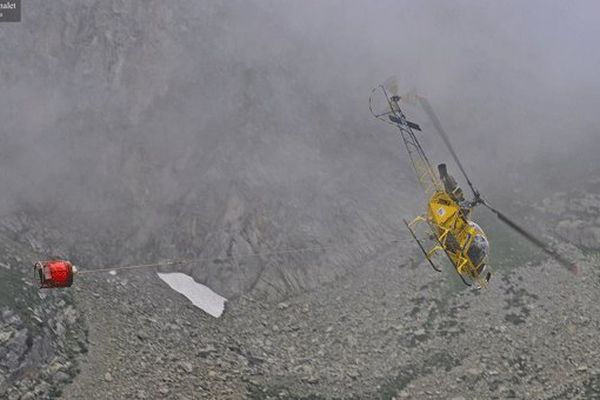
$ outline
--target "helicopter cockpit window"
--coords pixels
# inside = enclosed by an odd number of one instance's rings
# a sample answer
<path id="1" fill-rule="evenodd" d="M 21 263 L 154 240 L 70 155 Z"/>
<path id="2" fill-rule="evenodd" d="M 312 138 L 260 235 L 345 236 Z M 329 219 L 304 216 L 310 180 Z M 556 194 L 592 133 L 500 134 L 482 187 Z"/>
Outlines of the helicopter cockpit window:
<path id="1" fill-rule="evenodd" d="M 488 253 L 489 249 L 489 244 L 486 238 L 482 235 L 476 235 L 473 240 L 468 250 L 467 249 L 467 254 L 473 264 L 476 266 L 480 265 L 484 260 Z"/>

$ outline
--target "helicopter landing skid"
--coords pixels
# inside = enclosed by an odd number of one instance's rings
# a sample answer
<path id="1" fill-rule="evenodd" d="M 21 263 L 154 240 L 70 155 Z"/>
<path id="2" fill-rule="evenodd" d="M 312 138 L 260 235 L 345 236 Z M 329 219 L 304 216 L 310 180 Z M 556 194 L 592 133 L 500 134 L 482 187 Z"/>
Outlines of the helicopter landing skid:
<path id="1" fill-rule="evenodd" d="M 444 249 L 444 251 L 446 254 L 450 262 L 454 267 L 456 272 L 459 276 L 462 281 L 466 286 L 471 287 L 472 285 L 471 283 L 467 282 L 467 281 L 464 277 L 459 271 L 459 269 L 453 260 L 448 250 Z"/>
<path id="2" fill-rule="evenodd" d="M 407 221 L 403 219 L 403 221 L 411 234 L 413 238 L 417 243 L 419 247 L 423 253 L 425 257 L 433 269 L 437 272 L 441 272 L 441 270 L 437 267 L 435 265 L 430 258 L 431 255 L 427 253 L 427 252 L 421 242 L 417 237 L 415 233 L 408 222 Z"/>
<path id="3" fill-rule="evenodd" d="M 438 244 L 438 247 L 447 255 L 448 259 L 455 269 L 456 272 L 459 276 L 462 281 L 466 286 L 470 287 L 472 286 L 464 277 L 459 270 L 458 266 L 456 265 L 447 249 L 441 241 L 435 234 L 435 230 L 431 224 L 429 224 L 431 229 Z"/>

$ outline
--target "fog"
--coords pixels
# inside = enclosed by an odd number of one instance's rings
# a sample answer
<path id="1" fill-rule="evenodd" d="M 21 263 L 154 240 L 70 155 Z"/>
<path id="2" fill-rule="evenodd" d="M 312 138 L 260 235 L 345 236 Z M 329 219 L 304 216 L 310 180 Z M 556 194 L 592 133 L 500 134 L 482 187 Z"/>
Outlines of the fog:
<path id="1" fill-rule="evenodd" d="M 416 186 L 396 132 L 369 116 L 367 101 L 371 88 L 394 74 L 402 91 L 414 89 L 428 98 L 436 109 L 474 181 L 484 186 L 506 185 L 505 172 L 516 171 L 537 178 L 553 160 L 575 175 L 596 162 L 598 149 L 600 42 L 599 8 L 595 2 L 389 1 L 231 1 L 227 2 L 91 1 L 28 1 L 24 4 L 23 23 L 0 25 L 0 120 L 0 182 L 3 214 L 32 209 L 42 216 L 57 215 L 68 224 L 74 219 L 118 237 L 121 228 L 141 246 L 151 243 L 153 229 L 196 215 L 206 237 L 222 229 L 228 218 L 216 221 L 213 215 L 260 214 L 269 218 L 275 230 L 292 236 L 303 231 L 299 221 L 328 221 L 339 208 L 356 207 L 373 212 L 375 220 L 386 221 L 388 212 L 397 210 L 390 223 L 396 224 L 405 209 L 417 206 Z M 436 162 L 450 158 L 419 109 L 409 106 L 406 114 L 424 127 L 423 140 Z M 141 229 L 131 234 L 132 224 Z"/>

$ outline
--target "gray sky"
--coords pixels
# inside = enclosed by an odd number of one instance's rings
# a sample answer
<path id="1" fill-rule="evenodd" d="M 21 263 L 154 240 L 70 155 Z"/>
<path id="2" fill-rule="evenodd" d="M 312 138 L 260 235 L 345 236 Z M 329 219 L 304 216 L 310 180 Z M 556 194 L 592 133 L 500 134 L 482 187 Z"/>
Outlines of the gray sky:
<path id="1" fill-rule="evenodd" d="M 595 136 L 598 120 L 595 110 L 599 102 L 597 72 L 600 68 L 600 8 L 595 2 L 507 1 L 435 1 L 413 2 L 379 1 L 375 2 L 327 2 L 327 7 L 315 2 L 312 8 L 305 2 L 298 2 L 289 14 L 296 32 L 311 41 L 325 53 L 338 55 L 338 61 L 332 68 L 339 74 L 344 75 L 346 67 L 351 70 L 348 83 L 355 79 L 359 86 L 367 82 L 380 81 L 393 74 L 407 90 L 414 87 L 431 99 L 450 131 L 491 144 L 485 150 L 491 151 L 498 145 L 512 152 L 562 150 L 567 137 L 572 140 Z"/>

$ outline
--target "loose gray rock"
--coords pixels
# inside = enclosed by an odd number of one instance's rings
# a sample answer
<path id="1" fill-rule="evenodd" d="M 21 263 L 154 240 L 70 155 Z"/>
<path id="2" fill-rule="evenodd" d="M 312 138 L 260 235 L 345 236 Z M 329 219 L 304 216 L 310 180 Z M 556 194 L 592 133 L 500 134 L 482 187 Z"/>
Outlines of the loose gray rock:
<path id="1" fill-rule="evenodd" d="M 68 374 L 62 371 L 58 371 L 53 377 L 53 382 L 58 383 L 63 383 L 69 381 L 71 378 Z"/>
<path id="2" fill-rule="evenodd" d="M 185 372 L 189 374 L 190 373 L 192 373 L 193 369 L 193 365 L 189 362 L 185 362 L 185 361 L 179 363 L 179 368 Z"/>

